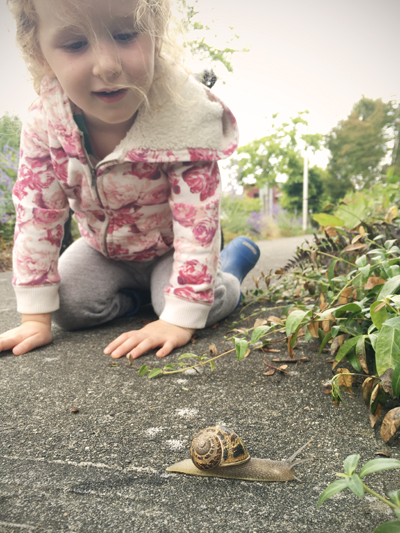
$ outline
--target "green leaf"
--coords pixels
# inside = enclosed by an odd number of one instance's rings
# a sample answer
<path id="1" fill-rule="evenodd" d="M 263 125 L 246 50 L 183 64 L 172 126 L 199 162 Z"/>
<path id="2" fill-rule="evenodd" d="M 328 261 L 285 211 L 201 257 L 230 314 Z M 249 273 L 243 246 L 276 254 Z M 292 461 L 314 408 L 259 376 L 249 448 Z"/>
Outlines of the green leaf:
<path id="1" fill-rule="evenodd" d="M 398 491 L 392 491 L 387 494 L 391 501 L 400 508 L 400 490 L 396 490 Z"/>
<path id="2" fill-rule="evenodd" d="M 360 470 L 359 477 L 362 478 L 370 474 L 381 471 L 396 468 L 400 468 L 400 460 L 389 458 L 379 458 L 367 462 Z"/>
<path id="3" fill-rule="evenodd" d="M 185 353 L 178 357 L 178 361 L 179 360 L 187 358 L 196 358 L 197 360 L 201 360 L 201 357 L 191 353 Z"/>
<path id="4" fill-rule="evenodd" d="M 162 374 L 163 370 L 160 368 L 153 368 L 149 373 L 148 378 L 150 379 L 155 377 L 160 374 Z"/>
<path id="5" fill-rule="evenodd" d="M 375 312 L 375 308 L 383 302 L 379 300 L 375 302 L 370 306 L 370 312 L 372 321 L 379 331 L 380 329 L 381 331 L 382 324 L 387 320 L 388 316 L 387 309 L 386 311 L 386 306 L 383 306 L 382 308 Z"/>
<path id="6" fill-rule="evenodd" d="M 361 372 L 362 371 L 362 367 L 359 360 L 358 359 L 357 355 L 351 349 L 347 354 L 346 356 L 348 361 L 349 361 L 352 366 L 357 372 Z"/>
<path id="7" fill-rule="evenodd" d="M 400 397 L 400 364 L 398 364 L 395 368 L 392 375 L 392 383 L 393 395 L 396 397 Z"/>
<path id="8" fill-rule="evenodd" d="M 367 256 L 364 254 L 356 259 L 355 263 L 359 268 L 367 266 L 368 262 Z"/>
<path id="9" fill-rule="evenodd" d="M 397 291 L 400 286 L 400 275 L 398 275 L 386 281 L 386 283 L 382 285 L 382 287 L 379 293 L 379 299 L 382 300 L 387 297 L 387 296 L 396 294 Z"/>
<path id="10" fill-rule="evenodd" d="M 356 337 L 352 337 L 346 341 L 345 342 L 340 348 L 335 358 L 336 361 L 339 362 L 347 355 L 350 350 L 356 346 L 359 340 L 363 336 L 358 336 Z"/>
<path id="11" fill-rule="evenodd" d="M 378 375 L 382 375 L 388 368 L 395 368 L 400 362 L 400 317 L 396 318 L 390 319 L 383 324 L 378 336 L 375 346 L 375 358 Z"/>
<path id="12" fill-rule="evenodd" d="M 138 376 L 141 376 L 139 377 L 146 375 L 149 371 L 149 367 L 145 364 L 141 366 L 138 372 Z"/>
<path id="13" fill-rule="evenodd" d="M 400 521 L 394 521 L 390 522 L 387 522 L 378 526 L 379 527 L 372 532 L 373 533 L 400 533 Z"/>
<path id="14" fill-rule="evenodd" d="M 254 344 L 256 342 L 264 335 L 269 331 L 273 328 L 272 327 L 263 325 L 258 327 L 253 330 L 250 342 L 250 344 Z"/>
<path id="15" fill-rule="evenodd" d="M 318 502 L 317 508 L 319 508 L 322 504 L 322 503 L 336 494 L 348 488 L 348 478 L 344 478 L 346 479 L 340 479 L 335 481 L 326 488 L 320 496 Z"/>
<path id="16" fill-rule="evenodd" d="M 345 221 L 338 217 L 332 215 L 321 213 L 322 214 L 318 214 L 312 215 L 315 221 L 321 226 L 343 226 Z"/>
<path id="17" fill-rule="evenodd" d="M 360 454 L 354 454 L 347 457 L 344 462 L 344 469 L 346 474 L 350 476 L 355 472 L 358 463 L 360 458 Z"/>
<path id="18" fill-rule="evenodd" d="M 362 308 L 359 304 L 355 303 L 349 303 L 338 307 L 333 310 L 332 309 L 330 310 L 335 318 L 338 318 L 342 316 L 347 312 L 357 313 L 361 311 L 363 309 Z"/>
<path id="19" fill-rule="evenodd" d="M 211 371 L 214 371 L 215 367 L 215 361 L 211 361 L 209 362 Z"/>
<path id="20" fill-rule="evenodd" d="M 295 310 L 290 314 L 286 320 L 285 327 L 287 337 L 288 336 L 294 333 L 298 328 L 305 317 L 310 314 L 311 311 Z"/>
<path id="21" fill-rule="evenodd" d="M 354 474 L 348 479 L 348 488 L 355 494 L 359 497 L 363 497 L 364 495 L 364 488 L 362 484 L 361 480 L 358 475 Z"/>
<path id="22" fill-rule="evenodd" d="M 240 361 L 244 358 L 246 353 L 248 349 L 248 342 L 244 339 L 236 338 L 236 337 L 232 340 L 234 340 L 236 351 L 238 361 Z"/>
<path id="23" fill-rule="evenodd" d="M 393 511 L 397 518 L 400 518 L 400 509 L 393 509 Z"/>
<path id="24" fill-rule="evenodd" d="M 376 343 L 378 336 L 374 333 L 372 333 L 368 335 L 368 337 L 371 343 L 372 348 L 375 350 Z"/>
<path id="25" fill-rule="evenodd" d="M 359 270 L 362 274 L 363 278 L 367 279 L 368 278 L 370 273 L 371 267 L 370 265 L 365 265 L 367 266 L 361 267 L 360 266 Z"/>
<path id="26" fill-rule="evenodd" d="M 333 282 L 334 274 L 335 267 L 338 260 L 336 259 L 334 259 L 329 266 L 328 271 L 327 271 L 329 283 L 332 290 L 334 290 L 335 286 L 335 283 Z"/>

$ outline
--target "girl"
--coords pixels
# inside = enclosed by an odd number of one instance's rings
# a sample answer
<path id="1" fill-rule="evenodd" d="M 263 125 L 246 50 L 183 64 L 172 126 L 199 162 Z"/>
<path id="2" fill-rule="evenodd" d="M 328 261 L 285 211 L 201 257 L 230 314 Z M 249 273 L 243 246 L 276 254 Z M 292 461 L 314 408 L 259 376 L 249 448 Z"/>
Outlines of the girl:
<path id="1" fill-rule="evenodd" d="M 228 315 L 240 302 L 240 282 L 258 260 L 259 250 L 250 239 L 238 238 L 224 249 L 219 263 L 219 214 L 220 182 L 217 160 L 231 155 L 237 146 L 237 124 L 230 111 L 205 88 L 186 73 L 174 57 L 168 38 L 169 0 L 7 0 L 17 22 L 17 39 L 41 97 L 31 108 L 22 134 L 20 170 L 14 193 L 17 216 L 14 252 L 14 284 L 22 325 L 0 336 L 0 351 L 12 349 L 16 356 L 51 342 L 51 315 L 58 325 L 69 330 L 94 326 L 122 316 L 132 316 L 139 307 L 140 290 L 150 290 L 152 305 L 159 318 L 141 329 L 127 332 L 111 342 L 103 351 L 116 359 L 125 355 L 135 358 L 159 346 L 156 356 L 163 357 L 189 341 L 195 329 L 209 326 Z M 69 247 L 58 264 L 59 249 L 70 207 L 73 211 L 82 237 Z"/>

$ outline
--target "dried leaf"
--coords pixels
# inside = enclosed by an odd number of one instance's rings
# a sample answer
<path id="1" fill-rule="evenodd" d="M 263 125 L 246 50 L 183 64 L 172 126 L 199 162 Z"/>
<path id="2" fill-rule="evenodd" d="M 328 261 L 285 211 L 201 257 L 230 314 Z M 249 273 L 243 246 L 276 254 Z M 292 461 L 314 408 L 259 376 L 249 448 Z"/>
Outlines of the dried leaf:
<path id="1" fill-rule="evenodd" d="M 400 424 L 400 407 L 396 407 L 398 408 L 391 409 L 386 415 L 383 420 L 381 428 L 381 438 L 385 443 L 389 441 L 393 436 L 396 432 Z"/>
<path id="2" fill-rule="evenodd" d="M 331 321 L 327 320 L 325 320 L 321 322 L 322 330 L 323 330 L 325 334 L 329 332 L 332 328 L 332 324 Z"/>
<path id="3" fill-rule="evenodd" d="M 365 342 L 362 342 L 361 348 L 359 352 L 357 354 L 357 358 L 362 368 L 365 373 L 369 374 L 369 371 L 366 359 Z"/>
<path id="4" fill-rule="evenodd" d="M 386 306 L 386 302 L 381 302 L 380 304 L 375 307 L 374 308 L 372 312 L 376 313 L 377 312 L 381 309 Z"/>
<path id="5" fill-rule="evenodd" d="M 337 237 L 337 232 L 334 226 L 328 226 L 324 228 L 325 232 L 331 237 Z"/>
<path id="6" fill-rule="evenodd" d="M 295 295 L 295 296 L 297 299 L 300 295 L 302 290 L 302 286 L 300 284 L 297 288 Z"/>
<path id="7" fill-rule="evenodd" d="M 393 220 L 395 218 L 398 216 L 398 210 L 397 206 L 392 206 L 388 211 L 386 214 L 384 219 L 386 223 L 390 224 Z"/>
<path id="8" fill-rule="evenodd" d="M 339 305 L 345 304 L 349 302 L 349 299 L 352 294 L 353 290 L 353 287 L 351 286 L 343 290 L 339 298 Z"/>
<path id="9" fill-rule="evenodd" d="M 288 367 L 288 365 L 286 364 L 282 365 L 281 364 L 278 368 L 278 370 L 282 370 L 283 371 L 287 369 Z"/>
<path id="10" fill-rule="evenodd" d="M 373 288 L 377 285 L 378 285 L 386 283 L 386 280 L 382 278 L 378 277 L 374 277 L 372 276 L 368 278 L 367 282 L 364 286 L 365 291 L 366 290 L 369 290 Z"/>
<path id="11" fill-rule="evenodd" d="M 275 274 L 278 275 L 284 275 L 286 272 L 284 268 L 279 268 L 281 269 L 275 270 Z"/>
<path id="12" fill-rule="evenodd" d="M 383 450 L 376 450 L 378 451 L 374 452 L 374 455 L 382 456 L 390 458 L 391 456 L 391 455 L 387 450 L 381 449 Z"/>
<path id="13" fill-rule="evenodd" d="M 279 318 L 275 316 L 271 316 L 267 318 L 267 322 L 275 323 L 280 325 L 284 325 L 284 322 Z"/>
<path id="14" fill-rule="evenodd" d="M 218 351 L 215 345 L 214 344 L 210 344 L 212 345 L 209 345 L 209 350 L 211 355 L 212 353 L 215 357 L 216 356 L 218 355 Z"/>
<path id="15" fill-rule="evenodd" d="M 335 355 L 337 351 L 344 342 L 345 338 L 345 334 L 341 334 L 334 338 L 330 347 L 330 355 L 333 356 Z"/>
<path id="16" fill-rule="evenodd" d="M 268 372 L 263 373 L 263 375 L 268 376 L 274 375 L 275 371 L 275 369 L 272 369 L 272 368 L 267 371 Z"/>
<path id="17" fill-rule="evenodd" d="M 291 343 L 292 337 L 293 339 L 293 334 L 291 335 L 289 335 L 288 340 L 288 344 L 287 342 L 288 347 L 288 351 L 289 355 L 293 360 L 294 356 L 294 353 L 293 348 Z"/>
<path id="18" fill-rule="evenodd" d="M 354 244 L 364 236 L 360 234 L 358 235 L 357 235 L 352 239 L 351 244 Z"/>
<path id="19" fill-rule="evenodd" d="M 346 247 L 343 251 L 344 252 L 351 252 L 360 250 L 366 248 L 366 245 L 361 243 L 357 244 L 351 244 Z"/>
<path id="20" fill-rule="evenodd" d="M 374 414 L 370 413 L 369 416 L 370 421 L 372 429 L 374 427 L 382 412 L 383 407 L 379 402 L 378 404 Z"/>
<path id="21" fill-rule="evenodd" d="M 79 408 L 75 407 L 71 409 L 71 413 L 75 413 L 75 414 L 79 412 Z"/>
<path id="22" fill-rule="evenodd" d="M 280 353 L 281 350 L 277 349 L 268 349 L 268 348 L 264 350 L 267 352 L 271 352 Z"/>
<path id="23" fill-rule="evenodd" d="M 219 325 L 218 321 L 217 323 L 216 323 L 210 327 L 212 328 L 210 329 L 216 329 Z"/>
<path id="24" fill-rule="evenodd" d="M 251 351 L 249 348 L 244 356 L 244 358 L 247 358 L 249 355 Z"/>
<path id="25" fill-rule="evenodd" d="M 258 318 L 255 322 L 253 328 L 255 329 L 260 326 L 265 325 L 267 324 L 267 320 L 266 320 L 262 318 Z"/>
<path id="26" fill-rule="evenodd" d="M 384 391 L 392 396 L 393 396 L 392 380 L 393 370 L 392 368 L 388 368 L 380 377 L 381 384 Z"/>
<path id="27" fill-rule="evenodd" d="M 380 391 L 381 385 L 378 383 L 373 389 L 371 395 L 371 400 L 370 398 L 371 405 L 373 404 L 377 397 Z"/>
<path id="28" fill-rule="evenodd" d="M 361 224 L 358 229 L 359 233 L 363 236 L 367 235 L 366 234 L 364 227 Z"/>
<path id="29" fill-rule="evenodd" d="M 353 377 L 348 369 L 342 368 L 338 368 L 337 371 L 338 374 L 341 374 L 338 380 L 338 386 L 346 390 L 346 392 L 352 393 L 352 389 Z"/>
<path id="30" fill-rule="evenodd" d="M 257 289 L 259 288 L 259 283 L 261 279 L 261 277 L 255 278 L 254 277 L 252 274 L 252 279 Z"/>
<path id="31" fill-rule="evenodd" d="M 317 256 L 317 254 L 315 250 L 313 250 L 310 255 L 310 259 L 312 263 L 315 268 L 318 268 L 318 265 L 316 260 Z"/>
<path id="32" fill-rule="evenodd" d="M 362 394 L 365 405 L 369 408 L 371 403 L 370 399 L 371 399 L 372 390 L 373 390 L 379 380 L 380 379 L 373 376 L 365 379 L 362 385 Z"/>
<path id="33" fill-rule="evenodd" d="M 319 337 L 318 335 L 319 323 L 317 322 L 311 322 L 307 327 L 307 328 L 309 332 L 314 338 L 318 338 Z"/>
<path id="34" fill-rule="evenodd" d="M 328 306 L 327 302 L 326 304 L 324 293 L 320 293 L 320 306 L 319 306 L 322 313 Z"/>

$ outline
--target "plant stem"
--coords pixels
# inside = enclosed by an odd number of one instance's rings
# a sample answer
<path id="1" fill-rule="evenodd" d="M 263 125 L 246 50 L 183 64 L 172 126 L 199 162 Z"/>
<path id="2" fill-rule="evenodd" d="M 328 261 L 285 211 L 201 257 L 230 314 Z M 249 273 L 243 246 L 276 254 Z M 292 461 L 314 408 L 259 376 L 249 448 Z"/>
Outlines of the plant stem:
<path id="1" fill-rule="evenodd" d="M 389 500 L 386 499 L 379 494 L 374 491 L 364 484 L 364 482 L 362 482 L 363 487 L 365 491 L 369 493 L 394 509 L 399 509 L 399 507 Z"/>

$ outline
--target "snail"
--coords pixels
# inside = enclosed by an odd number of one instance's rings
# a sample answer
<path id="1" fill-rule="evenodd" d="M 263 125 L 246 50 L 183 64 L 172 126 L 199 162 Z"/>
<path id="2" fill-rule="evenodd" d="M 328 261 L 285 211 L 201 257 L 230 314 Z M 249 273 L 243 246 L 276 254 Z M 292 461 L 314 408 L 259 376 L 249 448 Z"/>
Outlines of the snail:
<path id="1" fill-rule="evenodd" d="M 266 459 L 251 458 L 238 435 L 232 430 L 226 427 L 217 425 L 203 429 L 192 440 L 190 452 L 192 458 L 181 461 L 167 468 L 167 472 L 185 473 L 191 475 L 206 476 L 256 481 L 289 481 L 297 479 L 293 467 L 303 461 L 294 460 L 309 443 L 308 441 L 287 460 L 277 461 Z"/>

